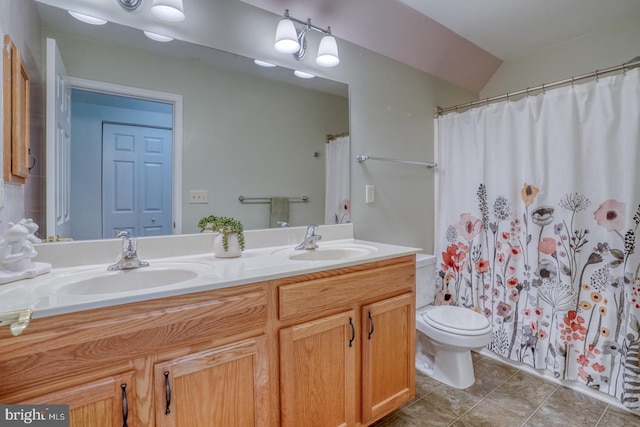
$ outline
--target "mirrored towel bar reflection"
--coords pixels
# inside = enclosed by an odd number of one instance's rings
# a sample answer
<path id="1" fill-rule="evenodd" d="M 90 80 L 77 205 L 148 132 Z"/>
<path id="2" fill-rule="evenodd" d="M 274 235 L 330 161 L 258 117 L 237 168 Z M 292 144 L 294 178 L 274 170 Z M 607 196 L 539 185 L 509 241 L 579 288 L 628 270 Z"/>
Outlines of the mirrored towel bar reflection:
<path id="1" fill-rule="evenodd" d="M 247 197 L 240 195 L 237 199 L 242 203 L 271 203 L 271 197 Z M 298 203 L 309 202 L 309 196 L 304 195 L 300 197 L 290 197 L 289 200 L 290 203 Z"/>
<path id="2" fill-rule="evenodd" d="M 422 162 L 402 160 L 387 158 L 370 156 L 366 155 L 358 155 L 356 158 L 358 162 L 362 163 L 368 160 L 375 160 L 392 162 L 396 163 L 409 164 L 421 166 L 424 166 L 430 169 L 437 167 L 437 163 L 427 162 Z"/>

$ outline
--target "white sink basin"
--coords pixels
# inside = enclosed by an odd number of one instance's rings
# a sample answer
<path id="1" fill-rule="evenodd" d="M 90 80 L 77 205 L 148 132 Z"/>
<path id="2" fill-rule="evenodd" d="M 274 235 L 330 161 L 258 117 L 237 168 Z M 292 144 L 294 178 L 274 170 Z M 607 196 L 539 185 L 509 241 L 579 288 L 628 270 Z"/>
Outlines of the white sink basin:
<path id="1" fill-rule="evenodd" d="M 356 259 L 367 256 L 376 251 L 376 247 L 356 244 L 327 244 L 325 245 L 319 245 L 318 248 L 311 250 L 297 250 L 288 248 L 284 250 L 275 251 L 274 254 L 284 252 L 286 256 L 289 260 L 300 261 L 335 261 Z"/>
<path id="2" fill-rule="evenodd" d="M 58 293 L 65 295 L 85 295 L 118 293 L 160 287 L 188 281 L 199 276 L 196 272 L 187 270 L 167 269 L 137 269 L 114 271 L 90 278 L 69 283 L 59 288 Z"/>
<path id="3" fill-rule="evenodd" d="M 57 279 L 47 287 L 48 292 L 63 296 L 83 296 L 123 294 L 159 288 L 182 285 L 205 274 L 212 275 L 216 272 L 212 266 L 200 263 L 186 263 L 172 262 L 158 264 L 136 269 L 109 271 L 103 268 L 73 273 Z"/>

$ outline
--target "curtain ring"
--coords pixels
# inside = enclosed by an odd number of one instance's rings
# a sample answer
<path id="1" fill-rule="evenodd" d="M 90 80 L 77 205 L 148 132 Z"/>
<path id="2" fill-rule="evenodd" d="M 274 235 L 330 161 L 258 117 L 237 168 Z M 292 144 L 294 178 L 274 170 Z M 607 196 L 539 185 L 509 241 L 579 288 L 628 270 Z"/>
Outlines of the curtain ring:
<path id="1" fill-rule="evenodd" d="M 510 95 L 507 91 L 506 95 L 506 99 L 508 103 L 510 100 Z"/>
<path id="2" fill-rule="evenodd" d="M 487 97 L 485 103 L 486 101 L 486 105 L 488 108 L 489 102 L 489 97 Z"/>
<path id="3" fill-rule="evenodd" d="M 528 98 L 530 94 L 530 90 L 529 87 L 527 87 L 526 91 L 526 95 Z"/>
<path id="4" fill-rule="evenodd" d="M 543 83 L 541 87 L 542 89 L 542 93 L 544 94 L 546 93 L 545 88 L 545 84 Z"/>
<path id="5" fill-rule="evenodd" d="M 599 74 L 599 70 L 596 70 L 595 72 L 596 82 L 598 82 L 600 77 Z"/>
<path id="6" fill-rule="evenodd" d="M 573 75 L 571 78 L 571 85 L 573 89 L 574 87 L 574 85 L 575 79 Z"/>

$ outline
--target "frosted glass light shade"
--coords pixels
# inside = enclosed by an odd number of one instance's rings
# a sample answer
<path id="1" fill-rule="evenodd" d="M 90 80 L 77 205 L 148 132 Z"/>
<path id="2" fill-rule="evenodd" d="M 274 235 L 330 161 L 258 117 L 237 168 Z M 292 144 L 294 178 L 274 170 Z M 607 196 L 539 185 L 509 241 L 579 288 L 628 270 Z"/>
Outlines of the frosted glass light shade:
<path id="1" fill-rule="evenodd" d="M 185 19 L 183 4 L 182 0 L 153 0 L 151 11 L 154 15 L 161 19 L 172 22 L 179 22 Z"/>
<path id="2" fill-rule="evenodd" d="M 149 39 L 160 42 L 169 42 L 173 40 L 174 40 L 174 38 L 156 33 L 148 31 L 143 31 L 143 32 Z"/>
<path id="3" fill-rule="evenodd" d="M 316 60 L 317 64 L 324 67 L 333 67 L 339 64 L 340 60 L 338 54 L 337 44 L 335 38 L 330 35 L 326 35 L 321 39 Z"/>
<path id="4" fill-rule="evenodd" d="M 276 32 L 274 47 L 279 53 L 292 54 L 300 50 L 300 45 L 297 38 L 297 32 L 293 23 L 290 19 L 284 18 L 279 21 Z"/>
<path id="5" fill-rule="evenodd" d="M 68 10 L 69 14 L 82 22 L 87 23 L 93 25 L 103 25 L 107 23 L 108 21 L 88 15 Z"/>

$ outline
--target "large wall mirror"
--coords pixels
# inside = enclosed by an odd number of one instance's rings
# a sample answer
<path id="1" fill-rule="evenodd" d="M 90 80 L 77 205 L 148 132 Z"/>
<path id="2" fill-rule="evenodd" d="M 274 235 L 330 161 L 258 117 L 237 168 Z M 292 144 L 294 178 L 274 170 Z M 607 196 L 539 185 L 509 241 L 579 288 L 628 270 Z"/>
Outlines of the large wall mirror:
<path id="1" fill-rule="evenodd" d="M 242 220 L 246 229 L 268 228 L 272 225 L 269 199 L 273 197 L 291 198 L 288 222 L 293 226 L 325 223 L 325 209 L 327 137 L 349 131 L 348 85 L 318 78 L 303 80 L 293 76 L 292 69 L 257 67 L 252 59 L 176 40 L 164 44 L 150 40 L 139 30 L 110 23 L 101 27 L 79 23 L 64 10 L 38 3 L 44 37 L 54 39 L 73 88 L 70 92 L 70 142 L 68 155 L 69 177 L 68 219 L 63 234 L 76 240 L 110 237 L 104 209 L 115 211 L 137 197 L 167 201 L 160 190 L 169 189 L 168 197 L 179 197 L 171 203 L 170 227 L 178 220 L 177 228 L 184 233 L 198 233 L 197 223 L 201 217 L 211 215 L 231 216 Z M 167 157 L 172 173 L 169 183 L 151 167 L 145 175 L 146 183 L 139 182 L 141 194 L 121 183 L 136 181 L 128 167 L 113 167 L 108 174 L 109 164 L 126 164 L 129 160 L 105 152 L 105 141 L 111 138 L 115 147 L 125 147 L 140 130 L 149 150 L 162 151 L 162 138 L 169 138 L 174 155 Z M 154 99 L 157 93 L 180 97 L 181 113 L 168 101 Z M 103 201 L 109 197 L 117 202 L 115 207 L 106 208 Z M 240 202 L 239 196 L 256 199 L 254 203 Z M 47 176 L 48 184 L 61 180 L 59 176 Z M 150 128 L 150 137 L 138 128 Z M 155 223 L 160 217 L 150 215 Z"/>

